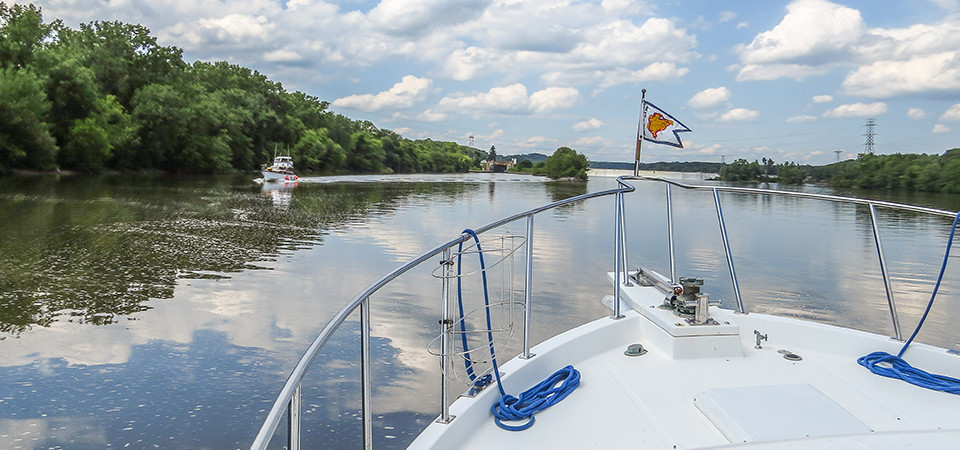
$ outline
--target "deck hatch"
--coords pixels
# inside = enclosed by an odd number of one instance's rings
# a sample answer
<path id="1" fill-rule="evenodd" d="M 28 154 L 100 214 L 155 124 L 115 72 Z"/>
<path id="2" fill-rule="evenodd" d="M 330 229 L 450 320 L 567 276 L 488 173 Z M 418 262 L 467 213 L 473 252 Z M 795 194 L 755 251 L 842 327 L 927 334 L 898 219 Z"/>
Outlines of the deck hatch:
<path id="1" fill-rule="evenodd" d="M 709 389 L 693 398 L 697 408 L 733 443 L 798 439 L 813 437 L 867 433 L 872 432 L 870 428 L 812 385 L 804 384 L 758 386 Z"/>

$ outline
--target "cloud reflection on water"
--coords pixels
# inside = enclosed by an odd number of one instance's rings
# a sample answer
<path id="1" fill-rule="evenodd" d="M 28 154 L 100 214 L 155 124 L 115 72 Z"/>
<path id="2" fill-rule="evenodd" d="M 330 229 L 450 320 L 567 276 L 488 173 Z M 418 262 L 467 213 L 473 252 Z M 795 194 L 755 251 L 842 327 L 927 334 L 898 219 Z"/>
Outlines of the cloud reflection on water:
<path id="1" fill-rule="evenodd" d="M 220 227 L 211 242 L 238 244 L 272 242 L 255 258 L 259 270 L 244 270 L 234 261 L 222 271 L 206 268 L 214 276 L 175 279 L 166 298 L 148 300 L 149 309 L 115 317 L 115 323 L 98 326 L 59 319 L 0 341 L 0 392 L 4 392 L 0 429 L 21 430 L 25 420 L 50 430 L 40 445 L 64 443 L 65 436 L 89 435 L 89 447 L 102 447 L 98 438 L 117 446 L 127 441 L 127 434 L 166 446 L 246 446 L 296 360 L 331 316 L 358 291 L 407 260 L 456 236 L 462 230 L 584 191 L 583 186 L 554 186 L 526 177 L 497 179 L 487 175 L 459 175 L 448 178 L 427 175 L 428 182 L 385 183 L 383 177 L 345 177 L 334 184 L 306 179 L 277 204 L 274 197 L 244 186 L 220 188 L 176 193 L 188 213 L 218 218 L 216 223 L 254 223 L 255 238 L 233 238 Z M 725 212 L 748 310 L 822 319 L 856 327 L 890 327 L 870 236 L 861 214 L 844 207 L 723 196 Z M 436 264 L 430 263 L 404 276 L 373 297 L 375 412 L 380 442 L 403 447 L 411 438 L 410 427 L 431 420 L 439 409 L 439 361 L 424 348 L 438 333 L 440 285 L 431 273 Z M 533 342 L 538 342 L 572 326 L 609 314 L 598 302 L 610 290 L 605 275 L 612 265 L 613 199 L 606 198 L 541 215 L 535 220 Z M 332 446 L 351 444 L 358 402 L 357 325 L 353 316 L 320 357 L 305 386 L 307 435 Z M 708 292 L 734 305 L 711 197 L 674 192 L 679 275 L 705 277 Z M 917 238 L 902 229 L 943 225 L 898 218 L 884 225 L 888 255 L 930 255 L 931 263 L 892 265 L 904 326 L 916 320 L 942 241 Z M 642 262 L 666 273 L 662 186 L 649 184 L 627 199 L 631 265 Z M 783 267 L 796 275 L 778 280 L 758 274 L 767 267 Z M 584 189 L 590 192 L 612 188 L 613 179 L 595 178 Z M 520 351 L 518 338 L 500 353 L 505 358 Z M 523 235 L 526 224 L 522 221 L 500 229 Z M 942 313 L 930 321 L 941 332 L 949 329 Z M 827 233 L 840 232 L 841 245 L 821 239 Z M 157 205 L 150 197 L 127 203 Z M 956 301 L 938 307 L 956 312 Z M 942 296 L 948 297 L 956 283 L 948 283 Z M 62 433 L 55 423 L 73 423 Z M 141 404 L 149 404 L 151 414 L 143 414 Z M 467 291 L 475 302 L 476 286 Z M 771 217 L 785 211 L 785 220 Z"/>

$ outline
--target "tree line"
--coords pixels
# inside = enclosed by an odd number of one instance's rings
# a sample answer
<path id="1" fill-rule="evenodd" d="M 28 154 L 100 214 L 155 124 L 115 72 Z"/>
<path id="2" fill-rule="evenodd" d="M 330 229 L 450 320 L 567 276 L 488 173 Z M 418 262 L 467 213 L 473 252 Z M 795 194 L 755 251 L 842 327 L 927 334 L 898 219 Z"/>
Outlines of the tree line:
<path id="1" fill-rule="evenodd" d="M 933 192 L 960 193 L 960 147 L 946 151 L 943 155 L 920 154 L 898 154 L 879 155 L 867 153 L 861 154 L 855 159 L 822 166 L 801 165 L 791 162 L 777 164 L 770 158 L 750 162 L 745 159 L 738 159 L 721 169 L 721 179 L 727 181 L 773 181 L 786 184 L 801 184 L 808 181 L 823 182 L 833 187 Z"/>
<path id="2" fill-rule="evenodd" d="M 148 170 L 183 173 L 216 173 L 256 170 L 276 154 L 290 154 L 299 169 L 316 173 L 465 172 L 485 158 L 487 153 L 451 142 L 408 139 L 370 122 L 353 120 L 328 110 L 330 103 L 300 92 L 287 92 L 282 85 L 253 70 L 224 62 L 186 64 L 178 47 L 159 45 L 146 27 L 113 21 L 96 21 L 71 29 L 58 20 L 45 24 L 39 7 L 32 5 L 0 5 L 0 173 L 15 169 L 38 170 L 59 169 L 92 172 L 103 170 L 139 171 Z"/>

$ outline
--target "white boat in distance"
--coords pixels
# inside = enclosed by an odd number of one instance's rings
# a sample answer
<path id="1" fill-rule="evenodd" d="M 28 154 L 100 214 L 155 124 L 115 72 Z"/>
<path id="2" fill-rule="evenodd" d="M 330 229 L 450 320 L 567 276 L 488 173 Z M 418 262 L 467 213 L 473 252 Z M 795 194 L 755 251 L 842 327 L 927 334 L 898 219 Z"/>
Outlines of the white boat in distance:
<path id="1" fill-rule="evenodd" d="M 278 156 L 274 158 L 273 164 L 262 169 L 263 180 L 267 182 L 276 181 L 295 181 L 299 178 L 294 171 L 292 156 Z"/>
<path id="2" fill-rule="evenodd" d="M 372 383 L 370 353 L 370 296 L 408 270 L 427 261 L 437 262 L 443 303 L 435 348 L 444 374 L 438 381 L 440 400 L 438 416 L 412 443 L 409 448 L 642 448 L 646 449 L 733 448 L 763 449 L 956 448 L 960 437 L 960 359 L 957 350 L 913 342 L 936 297 L 943 269 L 918 327 L 909 338 L 902 334 L 877 224 L 877 208 L 953 218 L 955 230 L 959 213 L 880 201 L 817 194 L 710 185 L 690 185 L 657 177 L 620 177 L 619 188 L 566 199 L 469 230 L 386 275 L 348 302 L 320 333 L 290 375 L 251 448 L 266 448 L 285 416 L 288 430 L 279 434 L 289 448 L 300 448 L 301 381 L 331 335 L 356 310 L 360 311 L 361 343 L 361 416 L 363 427 L 356 444 L 373 449 Z M 869 210 L 893 330 L 873 333 L 797 319 L 750 312 L 744 308 L 721 205 L 721 195 L 782 196 L 861 205 Z M 534 216 L 557 207 L 605 196 L 616 196 L 616 229 L 611 231 L 612 293 L 597 293 L 613 314 L 562 333 L 530 348 L 532 292 Z M 736 308 L 724 310 L 701 291 L 703 280 L 675 275 L 671 188 L 712 191 L 725 257 L 714 264 L 727 267 L 736 298 Z M 665 184 L 670 275 L 627 264 L 624 196 L 633 191 L 632 181 Z M 460 279 L 480 272 L 484 277 L 484 298 L 489 269 L 512 255 L 523 255 L 523 300 L 516 303 L 485 303 L 469 321 L 457 308 Z M 518 306 L 505 316 L 523 325 L 522 351 L 506 363 L 497 365 L 495 332 L 503 327 L 491 323 L 491 311 Z M 479 239 L 494 228 L 526 220 L 526 236 Z M 471 367 L 469 384 L 457 387 L 450 385 L 455 363 Z M 481 256 L 480 270 L 466 274 L 465 259 Z M 468 349 L 466 337 L 479 335 L 485 342 Z M 784 278 L 794 275 L 784 268 L 769 268 Z M 481 374 L 479 360 L 489 359 L 492 366 Z M 453 401 L 448 395 L 459 389 L 467 390 Z M 953 235 L 951 231 L 943 264 L 945 268 Z M 467 323 L 484 323 L 479 329 L 467 329 Z M 484 252 L 492 263 L 483 267 Z M 942 301 L 957 301 L 945 294 Z"/>

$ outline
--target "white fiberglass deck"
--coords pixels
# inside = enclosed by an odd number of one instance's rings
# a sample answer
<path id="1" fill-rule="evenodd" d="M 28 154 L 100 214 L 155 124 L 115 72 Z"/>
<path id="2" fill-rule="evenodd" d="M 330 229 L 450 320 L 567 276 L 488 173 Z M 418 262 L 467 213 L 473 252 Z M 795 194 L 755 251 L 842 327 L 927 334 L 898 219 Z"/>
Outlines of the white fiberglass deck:
<path id="1" fill-rule="evenodd" d="M 681 327 L 682 332 L 664 330 L 669 312 L 652 307 L 663 302 L 663 294 L 651 287 L 623 287 L 623 300 L 630 308 L 621 320 L 601 319 L 566 333 L 531 349 L 536 356 L 528 360 L 515 359 L 501 366 L 506 391 L 515 396 L 570 363 L 581 372 L 581 386 L 562 402 L 536 415 L 536 424 L 526 431 L 512 432 L 497 428 L 489 410 L 500 394 L 493 385 L 474 399 L 459 398 L 450 409 L 455 418 L 450 424 L 431 424 L 410 448 L 696 448 L 728 446 L 754 448 L 955 448 L 960 439 L 960 396 L 920 388 L 907 383 L 875 375 L 857 363 L 858 357 L 880 350 L 896 354 L 902 344 L 882 336 L 808 322 L 756 314 L 742 315 L 712 307 L 710 313 L 720 326 Z M 960 377 L 960 358 L 937 348 L 914 343 L 903 357 L 914 366 L 930 372 Z M 635 358 L 623 355 L 628 344 L 642 343 L 649 353 Z M 768 336 L 761 349 L 755 349 L 755 329 Z M 778 350 L 787 350 L 803 358 L 799 361 L 788 361 Z"/>

